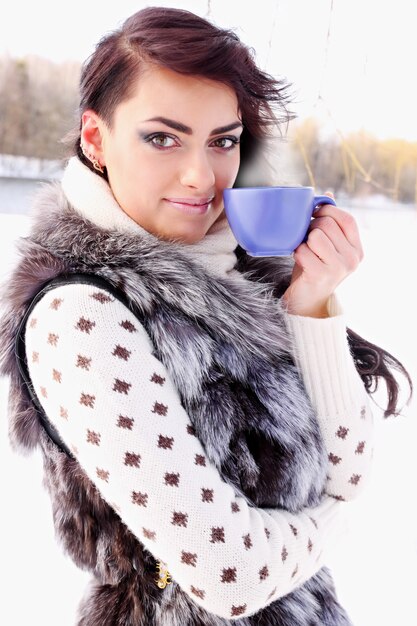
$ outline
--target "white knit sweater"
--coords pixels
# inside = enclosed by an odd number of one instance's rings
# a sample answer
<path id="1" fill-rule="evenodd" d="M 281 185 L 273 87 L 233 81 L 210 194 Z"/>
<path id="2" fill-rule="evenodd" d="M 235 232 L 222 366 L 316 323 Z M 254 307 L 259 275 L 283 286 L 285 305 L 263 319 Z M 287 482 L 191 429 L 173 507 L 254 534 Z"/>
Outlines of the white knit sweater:
<path id="1" fill-rule="evenodd" d="M 212 613 L 232 620 L 252 614 L 306 581 L 326 562 L 326 552 L 339 535 L 340 501 L 353 499 L 362 489 L 370 472 L 374 431 L 368 398 L 354 365 L 347 342 L 345 321 L 335 297 L 330 300 L 334 315 L 323 320 L 287 315 L 287 321 L 294 338 L 296 361 L 319 420 L 329 457 L 327 495 L 319 506 L 294 515 L 282 510 L 250 507 L 219 474 L 208 459 L 164 366 L 153 355 L 153 345 L 145 330 L 127 308 L 104 291 L 90 286 L 73 284 L 54 288 L 36 305 L 27 323 L 26 345 L 29 370 L 37 394 L 49 418 L 105 500 L 117 511 L 123 521 L 193 600 Z M 102 227 L 137 232 L 152 238 L 119 208 L 107 183 L 82 165 L 77 159 L 71 159 L 62 182 L 65 194 L 79 213 Z M 232 280 L 245 280 L 234 270 L 236 242 L 225 219 L 214 226 L 200 243 L 184 246 L 184 250 L 214 275 L 227 274 Z"/>

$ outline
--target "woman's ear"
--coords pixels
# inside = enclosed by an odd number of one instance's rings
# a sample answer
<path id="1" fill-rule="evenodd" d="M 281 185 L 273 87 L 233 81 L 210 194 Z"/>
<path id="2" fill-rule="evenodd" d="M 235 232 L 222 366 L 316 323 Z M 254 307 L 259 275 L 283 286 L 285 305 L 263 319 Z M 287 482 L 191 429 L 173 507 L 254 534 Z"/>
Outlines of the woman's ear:
<path id="1" fill-rule="evenodd" d="M 99 162 L 101 166 L 105 166 L 105 162 L 103 144 L 103 139 L 104 123 L 97 113 L 92 110 L 87 110 L 82 114 L 81 135 L 81 145 L 84 151 L 93 157 Z"/>

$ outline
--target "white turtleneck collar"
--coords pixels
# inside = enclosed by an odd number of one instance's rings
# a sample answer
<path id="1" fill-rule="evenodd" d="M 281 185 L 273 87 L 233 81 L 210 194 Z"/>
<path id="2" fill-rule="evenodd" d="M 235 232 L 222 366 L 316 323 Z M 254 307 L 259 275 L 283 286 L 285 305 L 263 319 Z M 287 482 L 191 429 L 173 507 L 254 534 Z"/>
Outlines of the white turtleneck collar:
<path id="1" fill-rule="evenodd" d="M 72 206 L 78 213 L 101 228 L 133 233 L 152 240 L 156 239 L 154 235 L 145 230 L 125 213 L 117 202 L 107 182 L 102 178 L 94 173 L 76 157 L 72 157 L 69 161 L 63 175 L 61 184 L 65 195 Z M 181 251 L 190 256 L 207 270 L 218 276 L 224 276 L 231 273 L 236 263 L 235 249 L 238 244 L 231 230 L 226 217 L 212 226 L 202 240 L 193 244 L 179 243 L 175 245 L 181 246 Z"/>

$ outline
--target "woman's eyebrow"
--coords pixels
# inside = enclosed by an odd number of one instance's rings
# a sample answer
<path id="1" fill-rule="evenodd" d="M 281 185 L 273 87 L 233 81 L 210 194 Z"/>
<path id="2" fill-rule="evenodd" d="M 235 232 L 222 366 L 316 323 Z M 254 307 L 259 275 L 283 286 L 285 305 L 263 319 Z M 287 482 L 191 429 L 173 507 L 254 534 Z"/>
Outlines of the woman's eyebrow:
<path id="1" fill-rule="evenodd" d="M 158 116 L 145 121 L 148 122 L 159 122 L 164 124 L 178 131 L 190 135 L 194 134 L 191 128 L 181 123 L 161 116 Z M 210 136 L 230 131 L 243 126 L 243 125 L 239 120 L 228 125 L 216 128 L 211 131 Z"/>

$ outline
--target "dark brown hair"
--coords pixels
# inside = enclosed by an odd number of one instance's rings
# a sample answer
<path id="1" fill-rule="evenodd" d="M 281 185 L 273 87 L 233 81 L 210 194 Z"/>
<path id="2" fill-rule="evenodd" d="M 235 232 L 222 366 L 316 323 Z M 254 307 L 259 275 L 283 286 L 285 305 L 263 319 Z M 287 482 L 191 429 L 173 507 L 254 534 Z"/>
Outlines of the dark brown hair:
<path id="1" fill-rule="evenodd" d="M 144 64 L 155 64 L 179 73 L 200 76 L 224 83 L 233 89 L 237 96 L 244 128 L 241 140 L 241 168 L 235 186 L 240 186 L 240 175 L 264 149 L 272 132 L 289 123 L 293 116 L 287 107 L 290 101 L 289 84 L 285 79 L 275 78 L 260 70 L 256 65 L 254 51 L 245 45 L 232 30 L 223 29 L 188 11 L 170 8 L 148 7 L 136 13 L 126 20 L 120 28 L 101 39 L 92 55 L 83 66 L 80 82 L 79 118 L 86 109 L 93 109 L 111 128 L 114 111 L 119 104 L 131 97 Z M 399 385 L 391 370 L 396 370 L 406 377 L 410 390 L 410 400 L 412 393 L 412 382 L 408 373 L 400 362 L 386 351 L 363 339 L 348 328 L 348 339 L 357 368 L 369 393 L 376 391 L 379 379 L 383 379 L 387 385 L 388 402 L 384 416 L 398 414 Z M 72 148 L 82 162 L 99 175 L 80 149 L 80 124 Z"/>
<path id="2" fill-rule="evenodd" d="M 410 375 L 398 359 L 385 350 L 364 339 L 348 327 L 347 332 L 348 340 L 355 363 L 357 369 L 364 383 L 368 393 L 374 393 L 378 388 L 379 379 L 384 380 L 387 390 L 388 402 L 384 412 L 384 417 L 394 416 L 399 414 L 401 410 L 399 407 L 399 397 L 400 387 L 391 370 L 397 371 L 405 377 L 409 387 L 409 396 L 407 400 L 407 405 L 412 398 L 413 388 L 413 384 Z"/>
<path id="3" fill-rule="evenodd" d="M 188 11 L 172 8 L 150 7 L 137 12 L 126 20 L 119 29 L 108 34 L 99 41 L 94 52 L 83 66 L 80 82 L 79 119 L 85 110 L 92 109 L 111 127 L 113 114 L 117 105 L 132 95 L 144 64 L 154 64 L 182 74 L 197 75 L 224 83 L 233 89 L 237 96 L 244 128 L 241 140 L 241 171 L 262 147 L 272 131 L 288 123 L 293 116 L 287 107 L 290 99 L 289 85 L 285 79 L 277 79 L 260 70 L 256 65 L 254 51 L 245 45 L 233 31 L 219 28 L 208 21 Z M 83 155 L 80 148 L 80 133 L 78 132 L 72 148 L 84 164 L 92 169 L 92 165 Z"/>

